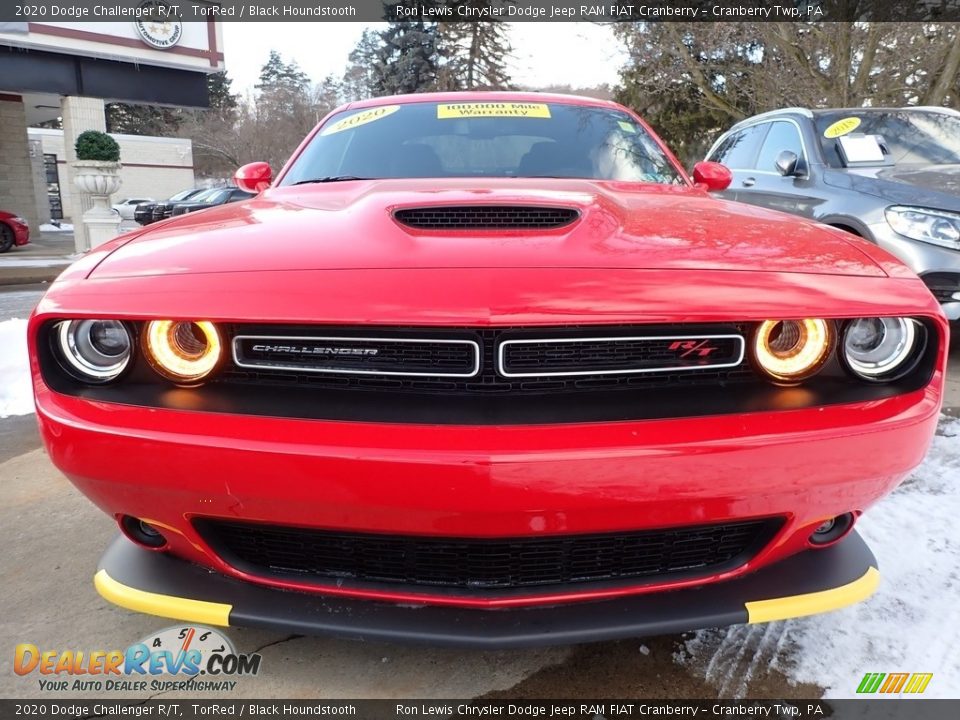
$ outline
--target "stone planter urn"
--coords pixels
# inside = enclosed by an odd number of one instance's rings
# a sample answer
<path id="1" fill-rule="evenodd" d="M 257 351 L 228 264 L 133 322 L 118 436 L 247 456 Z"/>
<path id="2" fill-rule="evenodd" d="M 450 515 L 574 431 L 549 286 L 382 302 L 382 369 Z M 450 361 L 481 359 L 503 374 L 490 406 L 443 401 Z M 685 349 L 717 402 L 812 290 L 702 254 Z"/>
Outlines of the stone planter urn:
<path id="1" fill-rule="evenodd" d="M 110 206 L 110 195 L 118 191 L 121 185 L 121 179 L 119 175 L 121 164 L 117 162 L 90 160 L 76 160 L 71 163 L 74 179 L 74 184 L 79 192 L 88 197 L 92 203 L 92 207 L 83 214 L 83 222 L 86 227 L 89 240 L 89 247 L 77 247 L 78 253 L 99 245 L 118 235 L 121 218 Z M 81 237 L 81 233 L 76 233 L 77 239 Z"/>

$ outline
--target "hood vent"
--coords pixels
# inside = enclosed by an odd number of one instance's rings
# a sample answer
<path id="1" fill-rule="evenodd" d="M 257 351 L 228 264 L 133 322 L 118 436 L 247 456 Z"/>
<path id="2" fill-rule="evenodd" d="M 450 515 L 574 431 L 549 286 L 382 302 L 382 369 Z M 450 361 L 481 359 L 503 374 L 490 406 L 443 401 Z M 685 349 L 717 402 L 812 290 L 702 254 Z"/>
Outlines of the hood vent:
<path id="1" fill-rule="evenodd" d="M 427 230 L 489 230 L 522 229 L 532 230 L 561 228 L 572 223 L 580 216 L 577 209 L 559 207 L 467 205 L 469 206 L 443 206 L 419 208 L 408 208 L 395 211 L 394 216 L 399 223 L 409 227 Z"/>

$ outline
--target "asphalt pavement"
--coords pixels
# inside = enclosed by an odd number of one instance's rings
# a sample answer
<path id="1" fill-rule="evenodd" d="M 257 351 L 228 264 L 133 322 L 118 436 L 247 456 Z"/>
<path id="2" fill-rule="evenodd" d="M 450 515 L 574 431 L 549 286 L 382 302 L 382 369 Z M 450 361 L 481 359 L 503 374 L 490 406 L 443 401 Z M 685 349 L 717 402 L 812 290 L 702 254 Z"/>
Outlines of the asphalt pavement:
<path id="1" fill-rule="evenodd" d="M 241 679 L 234 691 L 221 697 L 294 698 L 631 698 L 717 698 L 721 689 L 672 660 L 688 636 L 678 635 L 568 647 L 502 652 L 485 652 L 399 646 L 286 635 L 232 627 L 225 632 L 241 652 L 261 652 L 263 672 L 257 677 Z M 37 674 L 19 677 L 12 669 L 13 646 L 29 642 L 43 649 L 92 651 L 124 648 L 174 622 L 134 613 L 107 604 L 96 593 L 91 582 L 100 555 L 115 534 L 114 524 L 55 470 L 42 450 L 33 416 L 0 419 L 0 519 L 4 551 L 0 555 L 0 587 L 4 587 L 4 612 L 0 617 L 0 698 L 92 698 L 104 696 L 102 691 L 41 691 Z M 791 684 L 778 672 L 759 662 L 747 684 L 748 696 L 785 699 L 820 697 L 820 687 Z M 42 286 L 0 289 L 0 320 L 26 316 L 43 292 Z M 949 411 L 960 415 L 960 352 L 953 352 L 947 403 Z M 112 691 L 110 697 L 145 698 L 143 691 Z M 170 464 L 171 472 L 182 473 L 176 458 L 157 458 Z M 196 692 L 167 692 L 163 697 L 196 697 Z"/>

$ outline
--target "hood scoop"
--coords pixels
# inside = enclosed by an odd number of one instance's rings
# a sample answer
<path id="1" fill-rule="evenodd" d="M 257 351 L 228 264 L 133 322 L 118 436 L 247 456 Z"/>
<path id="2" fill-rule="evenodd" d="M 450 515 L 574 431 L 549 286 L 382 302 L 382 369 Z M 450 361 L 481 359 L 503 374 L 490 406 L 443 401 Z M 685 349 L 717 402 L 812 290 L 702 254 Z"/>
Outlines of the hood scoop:
<path id="1" fill-rule="evenodd" d="M 464 206 L 440 206 L 398 209 L 393 213 L 395 220 L 402 225 L 421 230 L 508 230 L 512 229 L 527 230 L 554 229 L 570 225 L 579 218 L 580 212 L 575 208 L 519 205 L 468 205 Z"/>

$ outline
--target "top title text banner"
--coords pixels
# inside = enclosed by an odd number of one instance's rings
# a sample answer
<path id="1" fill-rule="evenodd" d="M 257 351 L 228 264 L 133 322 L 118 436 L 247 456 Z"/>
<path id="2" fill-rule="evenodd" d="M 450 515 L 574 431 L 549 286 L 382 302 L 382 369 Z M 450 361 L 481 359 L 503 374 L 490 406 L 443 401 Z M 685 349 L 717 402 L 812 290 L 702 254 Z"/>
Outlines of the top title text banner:
<path id="1" fill-rule="evenodd" d="M 97 22 L 122 20 L 163 22 L 212 20 L 226 22 L 273 21 L 345 21 L 480 22 L 501 21 L 610 22 L 849 21 L 900 22 L 909 21 L 960 21 L 960 0 L 653 0 L 649 2 L 606 2 L 587 4 L 565 0 L 348 0 L 46 0 L 4 0 L 0 5 L 0 23 L 11 25 L 56 21 Z"/>

